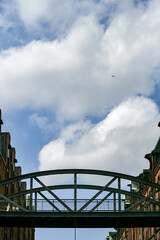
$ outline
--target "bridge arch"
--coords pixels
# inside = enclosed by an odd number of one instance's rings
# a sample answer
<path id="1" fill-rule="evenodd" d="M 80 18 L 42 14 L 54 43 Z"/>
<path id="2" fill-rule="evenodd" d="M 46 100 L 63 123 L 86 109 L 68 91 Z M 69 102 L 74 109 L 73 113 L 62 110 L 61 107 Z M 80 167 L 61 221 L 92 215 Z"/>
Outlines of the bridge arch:
<path id="1" fill-rule="evenodd" d="M 0 201 L 4 203 L 9 203 L 18 208 L 22 211 L 28 212 L 37 211 L 50 211 L 54 209 L 54 211 L 61 212 L 65 211 L 72 212 L 84 212 L 105 211 L 112 212 L 131 211 L 137 209 L 141 210 L 149 206 L 152 206 L 152 208 L 159 209 L 160 205 L 159 199 L 156 199 L 155 196 L 160 190 L 160 185 L 143 179 L 125 174 L 114 172 L 98 170 L 86 169 L 60 169 L 56 170 L 51 170 L 31 173 L 18 176 L 6 180 L 0 181 L 0 186 L 5 185 L 11 184 L 16 181 L 20 182 L 25 180 L 30 183 L 28 189 L 5 196 L 0 193 Z M 46 185 L 40 180 L 40 177 L 52 176 L 57 175 L 63 176 L 64 174 L 68 174 L 73 175 L 73 179 L 72 183 Z M 79 175 L 83 175 L 102 176 L 107 177 L 102 185 L 88 184 L 84 184 L 78 183 L 77 178 Z M 67 189 L 73 190 L 74 195 L 72 199 L 62 199 L 54 192 L 57 190 L 69 190 Z M 85 190 L 92 190 L 97 191 L 93 196 L 88 199 L 78 199 L 77 194 L 80 189 Z M 130 187 L 127 190 L 125 185 L 121 183 L 125 180 L 127 185 L 128 180 L 129 181 L 137 185 L 137 191 L 131 191 Z M 140 191 L 140 188 L 145 187 L 152 189 L 152 193 L 147 195 L 143 195 L 143 191 Z M 39 209 L 40 204 L 39 203 L 40 201 L 48 204 L 46 209 Z M 25 202 L 24 205 L 17 201 L 23 197 Z M 98 198 L 103 194 L 103 198 Z M 132 205 L 128 203 L 130 202 L 132 201 Z M 49 199 L 48 195 L 52 196 Z M 105 207 L 108 203 L 108 208 Z M 39 195 L 40 199 L 36 196 Z M 125 203 L 128 201 L 127 205 Z M 70 202 L 69 204 L 66 202 Z"/>

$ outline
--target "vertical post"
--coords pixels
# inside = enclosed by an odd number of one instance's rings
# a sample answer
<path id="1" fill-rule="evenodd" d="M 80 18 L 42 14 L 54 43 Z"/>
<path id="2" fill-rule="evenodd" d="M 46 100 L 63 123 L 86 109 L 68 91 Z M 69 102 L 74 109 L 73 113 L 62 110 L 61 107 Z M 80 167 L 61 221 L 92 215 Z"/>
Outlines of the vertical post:
<path id="1" fill-rule="evenodd" d="M 32 192 L 33 186 L 33 178 L 31 176 L 30 181 L 30 192 L 31 190 L 30 195 L 30 211 L 32 211 L 32 196 L 33 196 Z"/>
<path id="2" fill-rule="evenodd" d="M 35 192 L 35 210 L 37 213 L 37 192 Z"/>
<path id="3" fill-rule="evenodd" d="M 76 240 L 76 227 L 74 232 L 75 234 L 75 236 L 74 240 Z"/>
<path id="4" fill-rule="evenodd" d="M 114 191 L 113 195 L 114 193 L 114 212 L 116 212 L 116 193 Z"/>
<path id="5" fill-rule="evenodd" d="M 78 174 L 74 173 L 74 210 L 76 213 L 77 209 L 77 175 Z"/>
<path id="6" fill-rule="evenodd" d="M 121 192 L 120 194 L 121 186 L 120 177 L 118 177 L 118 200 L 119 212 L 121 212 Z"/>

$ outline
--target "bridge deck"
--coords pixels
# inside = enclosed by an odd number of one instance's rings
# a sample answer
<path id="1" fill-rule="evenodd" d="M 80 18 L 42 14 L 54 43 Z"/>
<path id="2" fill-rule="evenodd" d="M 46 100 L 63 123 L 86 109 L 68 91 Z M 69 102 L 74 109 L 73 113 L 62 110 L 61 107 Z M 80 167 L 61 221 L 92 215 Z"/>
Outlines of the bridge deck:
<path id="1" fill-rule="evenodd" d="M 112 227 L 116 228 L 127 227 L 156 227 L 160 226 L 160 213 L 158 212 L 110 212 L 112 213 L 104 212 L 92 213 L 83 212 L 79 213 L 75 212 L 70 213 L 66 212 L 57 213 L 55 212 L 14 212 L 0 212 L 0 227 L 19 227 L 52 228 L 107 228 Z"/>

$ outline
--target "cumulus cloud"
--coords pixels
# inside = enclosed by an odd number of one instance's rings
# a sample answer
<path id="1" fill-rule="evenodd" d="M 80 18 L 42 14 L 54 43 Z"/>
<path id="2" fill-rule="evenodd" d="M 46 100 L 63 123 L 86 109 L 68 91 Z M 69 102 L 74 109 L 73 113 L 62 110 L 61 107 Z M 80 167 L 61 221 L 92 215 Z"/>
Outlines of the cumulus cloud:
<path id="1" fill-rule="evenodd" d="M 153 0 L 147 8 L 130 6 L 129 4 L 126 9 L 124 4 L 116 10 L 109 20 L 109 24 L 107 28 L 102 24 L 99 23 L 98 18 L 90 14 L 84 17 L 79 17 L 68 31 L 65 37 L 59 38 L 53 41 L 33 41 L 25 46 L 9 49 L 0 53 L 0 83 L 1 91 L 0 100 L 2 108 L 22 108 L 26 107 L 39 108 L 45 107 L 53 111 L 59 119 L 75 120 L 82 118 L 86 115 L 99 115 L 106 109 L 131 96 L 139 94 L 146 95 L 150 95 L 154 88 L 155 81 L 153 77 L 160 60 L 160 52 L 159 47 L 160 37 L 159 26 L 160 22 L 159 13 L 160 5 L 159 1 Z M 26 3 L 22 2 L 25 4 L 32 4 L 33 0 Z M 159 79 L 156 77 L 156 83 L 159 84 Z M 115 74 L 114 79 L 111 74 Z"/>
<path id="2" fill-rule="evenodd" d="M 103 1 L 104 0 L 99 1 L 89 0 L 76 0 L 78 1 L 72 0 L 40 0 L 42 1 L 36 0 L 33 1 L 31 0 L 26 1 L 22 0 L 14 0 L 18 15 L 27 28 L 38 29 L 42 28 L 46 26 L 58 33 L 65 33 L 68 29 L 80 16 L 93 15 L 97 16 L 102 18 L 104 13 L 108 12 L 110 11 L 106 11 L 112 8 L 110 7 L 119 1 L 115 0 Z"/>
<path id="3" fill-rule="evenodd" d="M 87 122 L 71 125 L 63 130 L 59 138 L 50 142 L 41 149 L 39 156 L 39 161 L 40 163 L 39 170 L 54 169 L 77 168 L 83 168 L 98 169 L 112 171 L 116 171 L 136 175 L 140 173 L 145 168 L 149 168 L 149 162 L 143 158 L 145 154 L 152 151 L 159 136 L 157 128 L 157 124 L 159 120 L 160 114 L 156 105 L 150 99 L 142 97 L 134 97 L 119 104 L 117 107 L 113 108 L 104 120 L 94 125 Z"/>

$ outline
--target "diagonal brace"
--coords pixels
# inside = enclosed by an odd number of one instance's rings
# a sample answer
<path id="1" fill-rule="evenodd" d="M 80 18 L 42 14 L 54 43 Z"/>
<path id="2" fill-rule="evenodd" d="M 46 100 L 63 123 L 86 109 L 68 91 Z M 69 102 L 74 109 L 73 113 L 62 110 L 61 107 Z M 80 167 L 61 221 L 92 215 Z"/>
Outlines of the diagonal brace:
<path id="1" fill-rule="evenodd" d="M 155 204 L 160 206 L 160 204 L 155 201 L 151 199 L 149 198 L 151 197 L 158 192 L 160 191 L 158 190 L 155 191 L 147 196 L 148 197 L 144 197 L 132 205 L 123 211 L 126 212 L 130 210 L 138 205 L 143 202 L 148 200 L 148 202 L 152 202 L 151 201 L 153 202 L 154 201 L 154 205 Z"/>
<path id="2" fill-rule="evenodd" d="M 12 204 L 20 209 L 25 212 L 27 212 L 29 211 L 18 204 L 14 201 L 7 197 L 1 194 L 0 195 L 1 199 L 2 198 L 11 204 Z"/>
<path id="3" fill-rule="evenodd" d="M 100 202 L 95 205 L 90 211 L 91 212 L 92 212 L 100 205 L 114 192 L 112 192 L 108 193 L 101 201 L 100 199 Z"/>
<path id="4" fill-rule="evenodd" d="M 42 187 L 46 190 L 56 199 L 67 209 L 68 209 L 69 212 L 73 212 L 73 210 L 67 205 L 54 193 L 43 183 L 36 177 L 34 177 L 35 180 L 42 186 L 44 186 Z"/>
<path id="5" fill-rule="evenodd" d="M 40 192 L 38 192 L 51 206 L 52 204 L 52 208 L 53 207 L 59 212 L 61 212 L 61 210 L 52 203 L 45 195 Z"/>
<path id="6" fill-rule="evenodd" d="M 109 181 L 103 188 L 100 189 L 102 190 L 100 190 L 86 203 L 77 211 L 80 212 L 85 208 L 95 199 L 102 193 L 105 189 L 117 179 L 117 177 L 115 177 Z"/>

